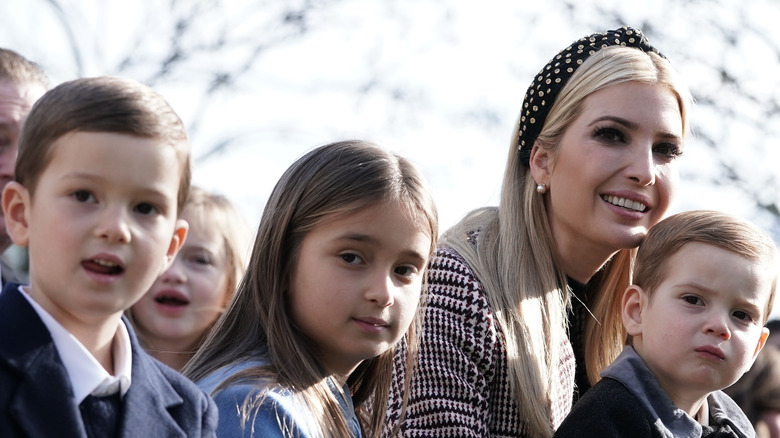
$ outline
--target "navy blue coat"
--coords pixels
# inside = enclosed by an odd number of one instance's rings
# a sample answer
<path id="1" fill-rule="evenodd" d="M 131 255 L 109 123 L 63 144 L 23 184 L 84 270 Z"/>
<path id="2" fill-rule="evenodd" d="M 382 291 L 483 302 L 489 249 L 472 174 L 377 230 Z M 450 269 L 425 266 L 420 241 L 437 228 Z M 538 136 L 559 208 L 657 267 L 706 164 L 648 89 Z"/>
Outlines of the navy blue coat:
<path id="1" fill-rule="evenodd" d="M 75 401 L 69 378 L 48 330 L 29 303 L 17 290 L 18 285 L 10 282 L 0 294 L 0 437 L 87 437 L 78 406 Z M 123 399 L 120 437 L 214 437 L 217 423 L 217 410 L 213 400 L 186 378 L 148 355 L 141 347 L 129 323 L 124 320 L 130 335 L 132 351 L 132 384 Z"/>

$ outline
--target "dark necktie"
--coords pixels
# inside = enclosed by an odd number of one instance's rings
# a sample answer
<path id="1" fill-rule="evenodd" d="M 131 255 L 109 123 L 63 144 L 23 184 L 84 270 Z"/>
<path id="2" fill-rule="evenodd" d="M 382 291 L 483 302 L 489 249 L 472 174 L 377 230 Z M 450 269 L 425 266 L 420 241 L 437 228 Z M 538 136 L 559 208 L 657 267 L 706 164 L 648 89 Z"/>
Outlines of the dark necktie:
<path id="1" fill-rule="evenodd" d="M 119 426 L 121 414 L 121 398 L 119 392 L 113 394 L 101 397 L 90 395 L 80 404 L 80 409 L 82 417 L 88 437 L 93 438 L 105 438 L 118 436 Z"/>

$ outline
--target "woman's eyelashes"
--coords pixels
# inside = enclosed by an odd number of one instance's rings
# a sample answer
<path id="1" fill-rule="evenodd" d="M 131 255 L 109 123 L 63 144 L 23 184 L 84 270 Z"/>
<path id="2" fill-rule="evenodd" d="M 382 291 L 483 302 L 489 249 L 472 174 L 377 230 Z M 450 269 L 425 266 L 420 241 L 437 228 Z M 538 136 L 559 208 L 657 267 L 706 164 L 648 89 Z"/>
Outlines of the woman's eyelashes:
<path id="1" fill-rule="evenodd" d="M 627 144 L 631 142 L 631 137 L 620 128 L 611 126 L 602 126 L 594 128 L 593 137 L 597 140 L 607 144 Z M 653 144 L 653 152 L 662 156 L 667 160 L 671 160 L 682 155 L 682 149 L 677 143 L 666 141 Z"/>
<path id="2" fill-rule="evenodd" d="M 607 143 L 626 143 L 626 136 L 620 129 L 613 127 L 596 127 L 593 134 L 594 138 L 600 141 Z"/>
<path id="3" fill-rule="evenodd" d="M 660 154 L 669 160 L 674 159 L 682 155 L 683 153 L 682 149 L 677 144 L 671 143 L 661 143 L 653 147 L 655 153 Z"/>

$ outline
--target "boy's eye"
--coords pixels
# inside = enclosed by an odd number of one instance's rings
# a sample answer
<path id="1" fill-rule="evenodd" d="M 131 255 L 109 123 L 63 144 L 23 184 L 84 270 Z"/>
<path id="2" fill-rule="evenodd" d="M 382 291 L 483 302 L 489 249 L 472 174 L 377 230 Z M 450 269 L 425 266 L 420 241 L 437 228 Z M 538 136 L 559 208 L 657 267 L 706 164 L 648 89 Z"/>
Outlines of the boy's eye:
<path id="1" fill-rule="evenodd" d="M 702 301 L 699 297 L 690 295 L 686 296 L 685 295 L 682 299 L 688 303 L 693 305 L 697 305 L 702 303 Z"/>
<path id="2" fill-rule="evenodd" d="M 72 196 L 76 201 L 81 202 L 90 202 L 94 200 L 94 196 L 88 191 L 84 190 L 78 190 L 73 193 L 72 192 Z"/>
<path id="3" fill-rule="evenodd" d="M 736 311 L 732 313 L 734 317 L 741 321 L 748 322 L 754 321 L 753 320 L 752 316 L 748 313 L 744 311 Z"/>
<path id="4" fill-rule="evenodd" d="M 346 254 L 341 254 L 340 256 L 347 264 L 358 265 L 356 264 L 361 264 L 363 261 L 361 257 L 356 254 L 352 253 L 344 253 Z"/>
<path id="5" fill-rule="evenodd" d="M 137 212 L 144 215 L 148 215 L 153 214 L 157 212 L 157 208 L 151 204 L 147 203 L 142 203 L 138 205 L 133 209 Z"/>

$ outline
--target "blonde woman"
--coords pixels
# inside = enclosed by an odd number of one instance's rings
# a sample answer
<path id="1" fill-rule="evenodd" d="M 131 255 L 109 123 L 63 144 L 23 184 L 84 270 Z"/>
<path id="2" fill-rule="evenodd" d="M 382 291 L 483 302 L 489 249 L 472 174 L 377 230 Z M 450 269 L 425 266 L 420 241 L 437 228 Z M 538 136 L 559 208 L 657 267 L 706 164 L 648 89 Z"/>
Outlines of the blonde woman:
<path id="1" fill-rule="evenodd" d="M 683 149 L 690 95 L 669 63 L 638 30 L 626 27 L 581 38 L 561 52 L 537 74 L 526 95 L 510 147 L 499 207 L 474 211 L 442 236 L 438 250 L 429 267 L 428 305 L 408 403 L 403 399 L 405 354 L 399 353 L 385 432 L 392 435 L 439 437 L 549 437 L 570 410 L 573 400 L 598 379 L 598 373 L 621 352 L 623 337 L 620 316 L 620 295 L 629 283 L 633 253 L 649 228 L 664 217 L 678 184 L 677 160 Z"/>

